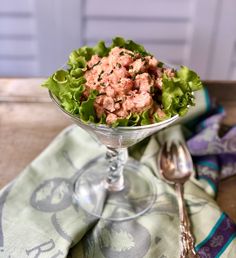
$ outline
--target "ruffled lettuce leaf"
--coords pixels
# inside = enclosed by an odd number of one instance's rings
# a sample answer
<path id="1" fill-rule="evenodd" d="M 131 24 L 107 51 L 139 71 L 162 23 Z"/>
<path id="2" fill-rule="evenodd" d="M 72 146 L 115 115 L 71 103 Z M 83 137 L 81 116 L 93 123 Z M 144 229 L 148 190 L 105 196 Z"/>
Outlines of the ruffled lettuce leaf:
<path id="1" fill-rule="evenodd" d="M 82 102 L 79 108 L 79 116 L 82 121 L 87 122 L 93 122 L 91 123 L 97 122 L 95 109 L 94 108 L 94 102 L 96 98 L 97 94 L 98 96 L 98 91 L 95 90 L 90 92 L 90 95 L 89 95 L 87 100 Z"/>
<path id="2" fill-rule="evenodd" d="M 129 114 L 126 118 L 118 119 L 117 120 L 117 121 L 112 124 L 112 127 L 123 126 L 135 126 L 140 125 L 140 114 L 134 113 L 133 114 Z"/>
<path id="3" fill-rule="evenodd" d="M 79 52 L 80 51 L 75 50 L 69 55 L 68 66 L 71 67 L 73 69 L 81 68 L 85 68 L 87 63 L 86 60 L 85 56 L 80 55 Z"/>
<path id="4" fill-rule="evenodd" d="M 120 37 L 115 37 L 114 39 L 113 37 L 111 48 L 117 47 L 124 48 L 131 51 L 139 53 L 143 56 L 151 55 L 152 54 L 148 53 L 142 45 L 138 44 L 131 40 L 127 40 L 127 42 L 124 38 Z"/>
<path id="5" fill-rule="evenodd" d="M 117 46 L 118 47 L 123 48 L 125 46 L 126 42 L 126 40 L 124 38 L 120 37 L 116 37 L 112 39 L 111 49 L 112 48 L 113 48 Z"/>
<path id="6" fill-rule="evenodd" d="M 150 124 L 151 123 L 150 118 L 150 114 L 149 110 L 145 110 L 145 111 L 141 113 L 140 118 L 140 124 L 141 126 Z"/>
<path id="7" fill-rule="evenodd" d="M 135 113 L 133 114 L 131 114 L 128 120 L 130 120 L 128 122 L 128 126 L 137 126 L 139 123 L 140 119 L 140 115 Z"/>
<path id="8" fill-rule="evenodd" d="M 189 69 L 189 68 L 185 66 L 181 66 L 181 67 L 177 72 L 177 76 L 181 81 L 181 85 L 182 87 L 190 89 L 192 91 L 196 91 L 202 88 L 203 86 L 199 76 L 193 71 Z"/>
<path id="9" fill-rule="evenodd" d="M 193 92 L 202 88 L 202 84 L 199 77 L 196 73 L 189 69 L 185 66 L 181 66 L 181 68 L 176 72 L 176 76 L 171 78 L 166 76 L 165 74 L 163 75 L 162 98 L 162 104 L 164 108 L 165 113 L 169 116 L 173 116 L 177 114 L 181 116 L 186 114 L 190 105 L 193 106 L 194 104 L 194 97 Z"/>
<path id="10" fill-rule="evenodd" d="M 128 126 L 129 121 L 129 117 L 126 118 L 118 119 L 112 124 L 112 127 L 123 126 Z"/>
<path id="11" fill-rule="evenodd" d="M 44 87 L 48 88 L 52 94 L 58 97 L 60 90 L 59 85 L 58 87 L 58 83 L 53 80 L 52 76 L 50 76 L 47 80 L 43 82 L 41 86 Z"/>
<path id="12" fill-rule="evenodd" d="M 163 116 L 159 116 L 158 113 L 155 113 L 153 116 L 154 123 L 162 122 L 163 121 L 172 117 L 171 116 L 170 114 L 166 114 Z"/>
<path id="13" fill-rule="evenodd" d="M 100 121 L 96 124 L 106 124 L 106 115 L 103 113 L 99 120 Z"/>
<path id="14" fill-rule="evenodd" d="M 62 70 L 58 70 L 43 83 L 42 86 L 47 87 L 52 93 L 54 95 L 59 99 L 62 107 L 67 111 L 73 114 L 77 114 L 78 113 L 82 94 L 85 89 L 84 84 L 86 81 L 84 77 L 75 78 L 71 77 L 71 76 L 68 71 Z"/>
<path id="15" fill-rule="evenodd" d="M 67 92 L 65 91 L 60 93 L 61 105 L 64 109 L 70 113 L 74 114 L 77 113 L 78 113 L 79 107 L 78 103 L 74 101 L 73 96 L 71 92 Z"/>
<path id="16" fill-rule="evenodd" d="M 108 55 L 110 50 L 110 48 L 107 48 L 104 41 L 99 41 L 97 44 L 93 49 L 94 53 L 98 55 L 99 57 L 103 57 Z"/>
<path id="17" fill-rule="evenodd" d="M 58 97 L 60 92 L 60 91 L 64 90 L 64 89 L 69 82 L 68 76 L 68 72 L 63 70 L 58 70 L 43 83 L 42 86 L 48 88 L 54 95 Z"/>
<path id="18" fill-rule="evenodd" d="M 95 53 L 94 48 L 88 47 L 89 46 L 85 46 L 80 48 L 75 52 L 77 52 L 79 56 L 84 57 L 86 61 L 89 61 L 91 59 L 92 55 L 96 54 Z"/>
<path id="19" fill-rule="evenodd" d="M 71 69 L 70 73 L 72 77 L 77 78 L 79 78 L 83 76 L 84 74 L 84 73 L 83 69 L 79 68 L 74 68 L 76 69 Z"/>

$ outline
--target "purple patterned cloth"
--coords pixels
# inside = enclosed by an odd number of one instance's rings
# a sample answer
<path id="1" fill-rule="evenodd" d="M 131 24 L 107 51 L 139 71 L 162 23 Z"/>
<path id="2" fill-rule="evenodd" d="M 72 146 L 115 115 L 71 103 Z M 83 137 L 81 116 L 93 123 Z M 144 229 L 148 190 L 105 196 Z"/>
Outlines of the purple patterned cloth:
<path id="1" fill-rule="evenodd" d="M 236 126 L 232 127 L 226 134 L 221 137 L 219 135 L 219 131 L 221 126 L 221 122 L 226 113 L 222 109 L 218 109 L 216 113 L 207 118 L 198 124 L 196 131 L 194 136 L 189 139 L 187 143 L 190 151 L 192 155 L 196 167 L 198 178 L 207 180 L 210 185 L 213 189 L 216 193 L 218 183 L 220 179 L 236 174 Z"/>
<path id="2" fill-rule="evenodd" d="M 221 108 L 200 122 L 196 127 L 196 129 L 193 135 L 187 142 L 187 144 L 192 155 L 196 170 L 198 181 L 204 181 L 204 184 L 209 186 L 212 191 L 210 194 L 215 197 L 219 181 L 223 178 L 236 174 L 236 126 L 232 127 L 222 136 L 220 136 L 219 132 L 221 128 L 221 123 L 225 114 L 224 110 Z M 215 225 L 204 240 L 195 247 L 201 257 L 206 258 L 211 258 L 220 257 L 223 252 L 236 237 L 236 224 L 223 212 Z M 236 256 L 236 249 L 235 251 L 235 258 Z"/>
<path id="3" fill-rule="evenodd" d="M 211 231 L 207 238 L 202 241 L 196 248 L 197 251 L 199 255 L 203 258 L 207 258 L 220 257 L 220 256 L 236 236 L 236 226 L 228 216 L 224 213 L 223 212 L 221 216 Z"/>

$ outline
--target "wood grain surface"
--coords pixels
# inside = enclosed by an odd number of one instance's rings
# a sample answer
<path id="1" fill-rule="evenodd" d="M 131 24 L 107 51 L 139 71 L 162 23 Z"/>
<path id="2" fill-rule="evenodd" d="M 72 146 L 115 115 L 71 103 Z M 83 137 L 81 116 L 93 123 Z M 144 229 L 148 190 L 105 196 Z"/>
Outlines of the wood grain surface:
<path id="1" fill-rule="evenodd" d="M 13 179 L 45 148 L 61 130 L 72 123 L 69 119 L 65 117 L 51 101 L 46 90 L 41 89 L 40 85 L 43 79 L 0 79 L 0 151 L 1 155 L 0 162 L 0 189 Z M 222 103 L 226 110 L 227 114 L 224 123 L 231 125 L 236 124 L 236 82 L 212 82 L 204 82 L 209 90 L 211 96 Z M 236 222 L 236 176 L 223 180 L 220 184 L 217 200 L 221 208 Z"/>

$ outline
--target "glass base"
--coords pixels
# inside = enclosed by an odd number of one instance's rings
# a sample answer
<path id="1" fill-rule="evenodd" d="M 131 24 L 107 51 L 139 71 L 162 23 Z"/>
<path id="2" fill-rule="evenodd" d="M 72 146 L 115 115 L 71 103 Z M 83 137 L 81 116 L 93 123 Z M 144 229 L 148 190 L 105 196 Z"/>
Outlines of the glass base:
<path id="1" fill-rule="evenodd" d="M 106 160 L 101 157 L 98 161 L 89 166 L 84 169 L 75 182 L 73 195 L 74 201 L 77 205 L 88 213 L 98 218 L 114 221 L 122 221 L 135 218 L 147 212 L 152 206 L 155 200 L 156 196 L 155 186 L 152 181 L 153 181 L 148 175 L 148 168 L 135 160 L 130 160 L 125 164 L 123 173 L 124 177 L 124 189 L 117 191 L 108 189 L 106 180 L 107 174 L 107 169 L 108 165 Z"/>

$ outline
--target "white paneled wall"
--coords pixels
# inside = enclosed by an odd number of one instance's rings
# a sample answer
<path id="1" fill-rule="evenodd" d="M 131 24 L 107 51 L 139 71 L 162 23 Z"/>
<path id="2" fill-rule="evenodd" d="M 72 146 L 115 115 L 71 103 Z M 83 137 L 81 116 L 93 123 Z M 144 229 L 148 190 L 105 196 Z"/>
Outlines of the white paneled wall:
<path id="1" fill-rule="evenodd" d="M 85 25 L 83 39 L 85 44 L 93 44 L 100 39 L 103 39 L 109 43 L 110 39 L 118 35 L 134 40 L 145 45 L 145 48 L 156 55 L 160 59 L 167 62 L 175 64 L 182 64 L 185 59 L 186 48 L 188 43 L 187 38 L 191 16 L 193 1 L 185 0 L 137 0 L 121 0 L 116 5 L 114 0 L 101 0 L 99 1 L 89 0 L 86 1 L 84 21 Z"/>
<path id="2" fill-rule="evenodd" d="M 110 44 L 112 38 L 118 35 L 136 41 L 145 45 L 146 49 L 155 54 L 157 58 L 168 63 L 188 65 L 199 73 L 203 79 L 231 79 L 236 78 L 236 17 L 234 13 L 236 9 L 236 0 L 230 0 L 118 0 L 37 0 L 1 0 L 0 15 L 0 76 L 47 76 L 66 62 L 69 52 L 85 44 L 94 45 L 97 41 L 102 39 Z"/>
<path id="3" fill-rule="evenodd" d="M 127 0 L 119 0 L 119 3 L 115 0 L 86 0 L 85 16 L 89 17 L 94 16 L 101 16 L 112 17 L 116 16 L 123 17 L 134 17 L 141 18 L 139 17 L 167 18 L 179 18 L 181 19 L 189 17 L 189 8 L 191 4 L 191 0 Z"/>
<path id="4" fill-rule="evenodd" d="M 120 0 L 118 5 L 115 0 L 87 0 L 85 6 L 83 42 L 86 44 L 92 44 L 100 39 L 104 39 L 109 42 L 112 37 L 119 35 L 136 40 L 141 43 L 159 59 L 165 62 L 175 64 L 173 65 L 185 64 L 196 70 L 204 79 L 208 78 L 207 70 L 212 46 L 218 7 L 221 0 L 143 0 Z"/>
<path id="5" fill-rule="evenodd" d="M 212 44 L 212 50 L 210 58 L 208 73 L 208 77 L 211 79 L 223 79 L 225 80 L 232 79 L 236 80 L 236 75 L 235 71 L 236 61 L 235 63 L 236 57 L 236 0 L 228 0 L 224 1 L 222 0 L 219 2 L 218 9 L 217 18 L 215 24 L 215 28 L 213 40 L 214 44 Z"/>
<path id="6" fill-rule="evenodd" d="M 229 75 L 229 79 L 234 80 L 236 80 L 236 40 L 234 43 L 234 48 L 232 56 L 231 68 L 230 69 Z"/>
<path id="7" fill-rule="evenodd" d="M 54 71 L 65 64 L 67 60 L 68 56 L 72 50 L 80 47 L 82 43 L 83 11 L 82 0 L 32 0 L 35 4 L 35 8 L 37 23 L 37 30 L 39 50 L 38 51 L 39 73 L 40 76 L 48 76 Z"/>
<path id="8" fill-rule="evenodd" d="M 0 76 L 35 76 L 39 73 L 38 64 L 38 59 L 36 22 L 34 12 L 34 6 L 32 1 L 28 0 L 1 0 L 0 9 Z"/>

